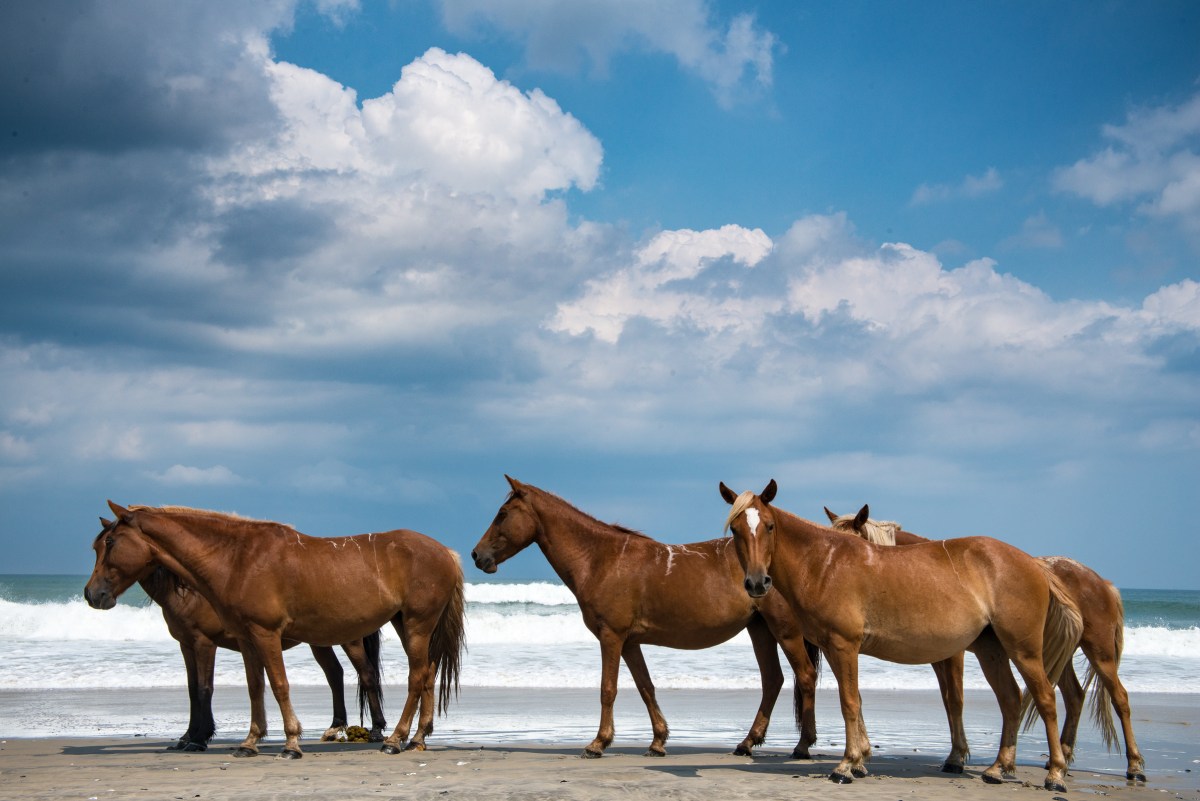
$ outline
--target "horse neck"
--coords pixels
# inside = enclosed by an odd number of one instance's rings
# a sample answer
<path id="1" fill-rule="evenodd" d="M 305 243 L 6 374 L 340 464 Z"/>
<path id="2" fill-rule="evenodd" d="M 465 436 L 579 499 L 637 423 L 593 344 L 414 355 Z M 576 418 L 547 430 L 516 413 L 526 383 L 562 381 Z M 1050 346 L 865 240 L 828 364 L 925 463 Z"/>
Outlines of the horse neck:
<path id="1" fill-rule="evenodd" d="M 825 553 L 849 543 L 853 545 L 863 542 L 854 532 L 842 532 L 819 525 L 774 506 L 777 526 L 771 572 L 778 585 L 778 575 L 795 574 L 796 580 L 788 583 L 797 588 L 810 588 L 826 563 Z"/>
<path id="2" fill-rule="evenodd" d="M 160 565 L 148 576 L 138 582 L 141 587 L 148 597 L 160 606 L 166 606 L 171 602 L 173 594 L 180 585 L 177 577 L 166 568 Z"/>
<path id="3" fill-rule="evenodd" d="M 529 494 L 531 505 L 539 520 L 539 532 L 535 540 L 555 572 L 576 595 L 602 564 L 610 560 L 605 544 L 618 538 L 634 536 L 597 521 L 558 498 L 538 490 Z"/>
<path id="4" fill-rule="evenodd" d="M 228 564 L 233 544 L 230 537 L 215 530 L 210 521 L 197 517 L 183 520 L 167 513 L 144 510 L 139 513 L 138 527 L 156 548 L 161 566 L 189 585 L 202 590 L 202 594 L 209 596 Z"/>

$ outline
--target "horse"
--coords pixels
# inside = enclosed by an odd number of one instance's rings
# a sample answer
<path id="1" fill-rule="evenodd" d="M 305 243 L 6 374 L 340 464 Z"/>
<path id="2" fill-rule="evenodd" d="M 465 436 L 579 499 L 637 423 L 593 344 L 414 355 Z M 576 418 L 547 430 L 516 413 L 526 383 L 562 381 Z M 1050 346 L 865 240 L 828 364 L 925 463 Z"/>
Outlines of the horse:
<path id="1" fill-rule="evenodd" d="M 1082 686 L 1072 663 L 1068 661 L 1057 683 L 1063 697 L 1065 713 L 1061 738 L 1065 758 L 1071 763 L 1087 689 L 1099 679 L 1092 701 L 1092 717 L 1106 747 L 1111 750 L 1117 746 L 1117 734 L 1111 713 L 1115 710 L 1121 722 L 1127 765 L 1126 779 L 1146 782 L 1144 759 L 1137 745 L 1133 730 L 1128 695 L 1117 673 L 1123 648 L 1124 622 L 1123 602 L 1117 588 L 1091 569 L 1065 556 L 1037 557 L 1060 579 L 1076 602 L 1082 616 L 1083 628 L 1080 646 L 1089 664 Z M 888 545 L 907 545 L 930 541 L 926 538 L 904 530 L 899 523 L 870 520 L 868 506 L 864 506 L 857 515 L 838 515 L 825 508 L 833 529 L 850 532 L 870 541 Z M 1036 711 L 1025 694 L 1022 701 L 1026 708 L 1025 725 L 1028 729 L 1035 719 Z M 961 699 L 962 667 L 954 678 Z M 961 701 L 958 711 L 961 726 Z"/>
<path id="2" fill-rule="evenodd" d="M 159 567 L 138 582 L 146 594 L 160 607 L 169 632 L 178 643 L 184 660 L 189 694 L 189 721 L 187 731 L 167 749 L 189 752 L 205 751 L 216 730 L 212 710 L 216 648 L 221 647 L 235 651 L 239 650 L 237 639 L 224 627 L 212 606 L 200 595 L 165 568 Z M 364 705 L 369 704 L 372 722 L 368 736 L 369 742 L 381 742 L 386 721 L 383 717 L 380 654 L 380 636 L 378 630 L 365 638 L 340 645 L 357 671 L 360 719 Z M 332 722 L 321 737 L 322 741 L 336 740 L 348 726 L 343 680 L 343 669 L 332 648 L 312 645 L 310 651 L 325 675 L 331 691 L 334 709 Z M 296 640 L 283 642 L 284 650 L 297 645 Z"/>
<path id="3" fill-rule="evenodd" d="M 308 537 L 288 525 L 184 507 L 121 506 L 108 501 L 116 519 L 102 529 L 93 542 L 97 562 L 83 594 L 93 608 L 109 609 L 132 583 L 161 565 L 197 591 L 212 605 L 224 627 L 236 637 L 244 661 L 251 707 L 250 729 L 234 756 L 254 757 L 266 728 L 262 675 L 264 670 L 282 714 L 286 741 L 279 757 L 294 759 L 302 757 L 299 741 L 302 729 L 292 705 L 282 653 L 284 639 L 329 646 L 367 636 L 391 620 L 409 659 L 408 694 L 398 725 L 380 749 L 386 753 L 425 749 L 425 737 L 433 731 L 435 690 L 442 715 L 457 689 L 464 641 L 464 600 L 462 571 L 456 553 L 426 535 L 408 529 L 343 537 Z M 411 741 L 407 738 L 419 706 L 419 720 Z"/>
<path id="4" fill-rule="evenodd" d="M 1013 771 L 1021 692 L 1007 664 L 1012 659 L 1029 688 L 1045 725 L 1050 759 L 1045 788 L 1064 793 L 1066 764 L 1059 739 L 1053 685 L 1078 643 L 1083 622 L 1072 598 L 1046 566 L 1011 545 L 987 537 L 973 537 L 895 548 L 875 545 L 807 521 L 772 505 L 778 486 L 772 479 L 761 493 L 735 493 L 721 482 L 720 494 L 732 507 L 727 519 L 749 597 L 762 599 L 773 587 L 787 606 L 760 607 L 769 625 L 790 625 L 795 617 L 803 621 L 806 637 L 818 645 L 836 676 L 846 733 L 844 755 L 829 777 L 840 784 L 866 775 L 871 746 L 862 720 L 857 668 L 860 653 L 910 665 L 946 660 L 969 648 L 977 655 L 1004 717 L 997 760 L 983 772 L 983 780 L 996 784 Z"/>
<path id="5" fill-rule="evenodd" d="M 586 626 L 599 641 L 601 650 L 601 719 L 597 735 L 581 754 L 586 758 L 599 758 L 614 739 L 613 711 L 620 659 L 627 665 L 650 717 L 653 738 L 645 756 L 664 756 L 669 727 L 656 700 L 655 690 L 641 648 L 644 643 L 680 649 L 701 649 L 720 644 L 747 628 L 762 681 L 762 700 L 750 730 L 734 752 L 746 756 L 763 741 L 783 680 L 775 639 L 741 589 L 738 564 L 727 539 L 678 545 L 664 544 L 629 528 L 602 523 L 551 493 L 505 476 L 512 490 L 471 554 L 477 568 L 492 575 L 500 564 L 535 542 L 559 577 L 577 598 Z M 814 698 L 817 651 L 800 640 L 790 643 L 789 655 L 796 678 L 796 699 Z M 811 707 L 795 709 L 802 735 L 792 755 L 805 759 L 816 740 L 814 715 Z"/>

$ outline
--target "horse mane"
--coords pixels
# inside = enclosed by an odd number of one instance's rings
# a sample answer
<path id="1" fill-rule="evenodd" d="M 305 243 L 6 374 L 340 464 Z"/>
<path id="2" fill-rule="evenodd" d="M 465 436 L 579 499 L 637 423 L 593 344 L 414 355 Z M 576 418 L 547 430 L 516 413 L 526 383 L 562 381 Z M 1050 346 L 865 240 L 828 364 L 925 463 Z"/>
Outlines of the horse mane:
<path id="1" fill-rule="evenodd" d="M 236 513 L 215 511 L 183 506 L 172 505 L 162 506 L 132 505 L 128 508 L 132 511 L 144 511 L 165 514 L 171 516 L 178 515 L 195 516 L 233 523 L 249 523 L 281 527 L 295 531 L 294 526 L 279 522 L 246 517 Z"/>
<path id="2" fill-rule="evenodd" d="M 741 493 L 735 500 L 731 506 L 731 509 L 724 526 L 723 531 L 724 532 L 729 530 L 733 521 L 748 508 L 755 496 L 753 492 L 748 490 Z"/>
<path id="3" fill-rule="evenodd" d="M 181 596 L 187 594 L 192 588 L 175 573 L 159 565 L 144 581 L 146 594 L 152 597 L 172 592 Z"/>
<path id="4" fill-rule="evenodd" d="M 604 529 L 613 532 L 654 541 L 657 541 L 645 533 L 617 524 L 602 521 L 576 507 L 569 502 L 553 493 L 531 485 L 523 484 L 521 491 L 536 491 L 539 495 L 560 505 L 570 512 L 578 516 L 587 522 L 594 528 Z M 518 492 L 514 489 L 506 498 L 505 503 L 517 496 Z"/>
<path id="5" fill-rule="evenodd" d="M 841 531 L 847 531 L 859 536 L 867 541 L 875 544 L 892 546 L 896 545 L 896 533 L 902 528 L 899 523 L 892 521 L 878 521 L 868 518 L 861 531 L 852 527 L 856 515 L 840 515 L 832 522 L 831 527 Z"/>

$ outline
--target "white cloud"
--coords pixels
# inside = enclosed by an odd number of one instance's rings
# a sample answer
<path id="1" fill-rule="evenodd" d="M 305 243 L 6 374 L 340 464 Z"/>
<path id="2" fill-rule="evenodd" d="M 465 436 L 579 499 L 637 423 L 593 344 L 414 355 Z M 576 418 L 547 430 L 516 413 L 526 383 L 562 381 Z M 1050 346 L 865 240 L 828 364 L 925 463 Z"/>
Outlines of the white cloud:
<path id="1" fill-rule="evenodd" d="M 1138 211 L 1147 215 L 1176 220 L 1192 232 L 1200 232 L 1200 127 L 1200 93 L 1178 105 L 1136 109 L 1130 112 L 1124 124 L 1103 126 L 1102 135 L 1113 143 L 1092 156 L 1055 171 L 1052 182 L 1056 189 L 1083 197 L 1100 206 L 1137 202 Z"/>
<path id="2" fill-rule="evenodd" d="M 1004 240 L 1001 246 L 1011 248 L 1059 249 L 1064 245 L 1064 237 L 1058 226 L 1051 222 L 1043 211 L 1038 214 L 1027 218 L 1023 221 L 1020 231 Z"/>
<path id="3" fill-rule="evenodd" d="M 275 196 L 294 193 L 308 171 L 328 171 L 368 185 L 406 189 L 414 184 L 443 186 L 450 191 L 538 201 L 548 192 L 576 187 L 586 191 L 596 185 L 602 156 L 599 140 L 537 88 L 526 93 L 496 76 L 472 57 L 433 48 L 405 67 L 390 93 L 363 101 L 360 111 L 355 92 L 313 70 L 267 59 L 263 63 L 271 84 L 271 96 L 282 119 L 282 129 L 272 140 L 256 142 L 215 168 L 232 176 L 277 176 L 259 191 Z"/>
<path id="4" fill-rule="evenodd" d="M 682 68 L 707 81 L 721 105 L 732 105 L 743 91 L 768 87 L 772 84 L 774 51 L 780 46 L 774 34 L 759 27 L 751 14 L 737 14 L 726 24 L 714 19 L 709 4 L 701 0 L 672 0 L 650 3 L 633 0 L 519 0 L 499 3 L 484 0 L 442 0 L 443 20 L 448 29 L 460 35 L 471 35 L 477 26 L 489 25 L 525 42 L 527 62 L 536 69 L 576 70 L 583 54 L 597 72 L 604 72 L 613 54 L 632 47 L 671 54 Z"/>
<path id="5" fill-rule="evenodd" d="M 217 465 L 209 468 L 200 468 L 176 464 L 160 473 L 148 475 L 149 477 L 164 484 L 175 486 L 226 486 L 244 483 L 242 479 L 226 467 L 221 465 Z"/>
<path id="6" fill-rule="evenodd" d="M 735 296 L 738 281 L 726 279 L 700 291 L 680 289 L 679 283 L 695 279 L 717 260 L 726 259 L 751 269 L 770 253 L 773 242 L 759 229 L 750 230 L 736 225 L 728 225 L 716 230 L 699 231 L 685 230 L 665 231 L 657 235 L 635 253 L 633 263 L 608 277 L 589 282 L 583 297 L 576 301 L 559 304 L 555 317 L 547 324 L 550 330 L 579 335 L 590 330 L 602 341 L 617 342 L 627 321 L 634 317 L 651 320 L 665 326 L 692 325 L 707 333 L 716 330 L 741 327 L 761 314 L 761 309 L 750 308 Z"/>
<path id="7" fill-rule="evenodd" d="M 998 191 L 1005 185 L 1002 179 L 995 167 L 989 167 L 982 175 L 976 176 L 968 175 L 959 184 L 921 184 L 914 192 L 909 204 L 914 206 L 960 199 L 973 199 Z"/>

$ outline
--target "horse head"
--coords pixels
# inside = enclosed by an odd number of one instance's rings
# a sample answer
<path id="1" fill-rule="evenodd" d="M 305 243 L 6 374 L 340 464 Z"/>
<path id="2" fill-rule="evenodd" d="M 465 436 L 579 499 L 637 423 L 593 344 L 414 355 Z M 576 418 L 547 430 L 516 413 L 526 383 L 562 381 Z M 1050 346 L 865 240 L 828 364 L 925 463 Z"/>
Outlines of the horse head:
<path id="1" fill-rule="evenodd" d="M 498 565 L 522 550 L 534 541 L 540 529 L 540 522 L 529 500 L 529 491 L 521 483 L 506 475 L 512 491 L 500 508 L 490 526 L 472 551 L 472 557 L 477 567 L 487 573 L 495 573 Z"/>
<path id="2" fill-rule="evenodd" d="M 869 506 L 865 504 L 856 515 L 837 515 L 825 506 L 824 510 L 831 523 L 831 529 L 855 535 L 866 541 L 876 544 L 893 546 L 897 544 L 897 533 L 901 531 L 900 525 L 894 522 L 873 520 L 869 516 Z"/>
<path id="3" fill-rule="evenodd" d="M 769 574 L 775 543 L 775 514 L 770 504 L 777 492 L 777 483 L 773 478 L 758 496 L 748 491 L 737 495 L 722 482 L 719 487 L 722 497 L 733 507 L 726 522 L 726 526 L 732 533 L 738 558 L 745 574 L 745 589 L 752 598 L 762 598 L 771 588 L 772 580 Z"/>
<path id="4" fill-rule="evenodd" d="M 102 529 L 93 542 L 93 548 L 96 553 L 95 567 L 84 589 L 84 596 L 90 606 L 97 609 L 111 609 L 116 603 L 117 598 L 134 583 L 149 576 L 159 564 L 150 545 L 137 526 L 135 513 L 109 501 L 109 505 L 116 517 L 115 521 L 101 518 Z"/>

